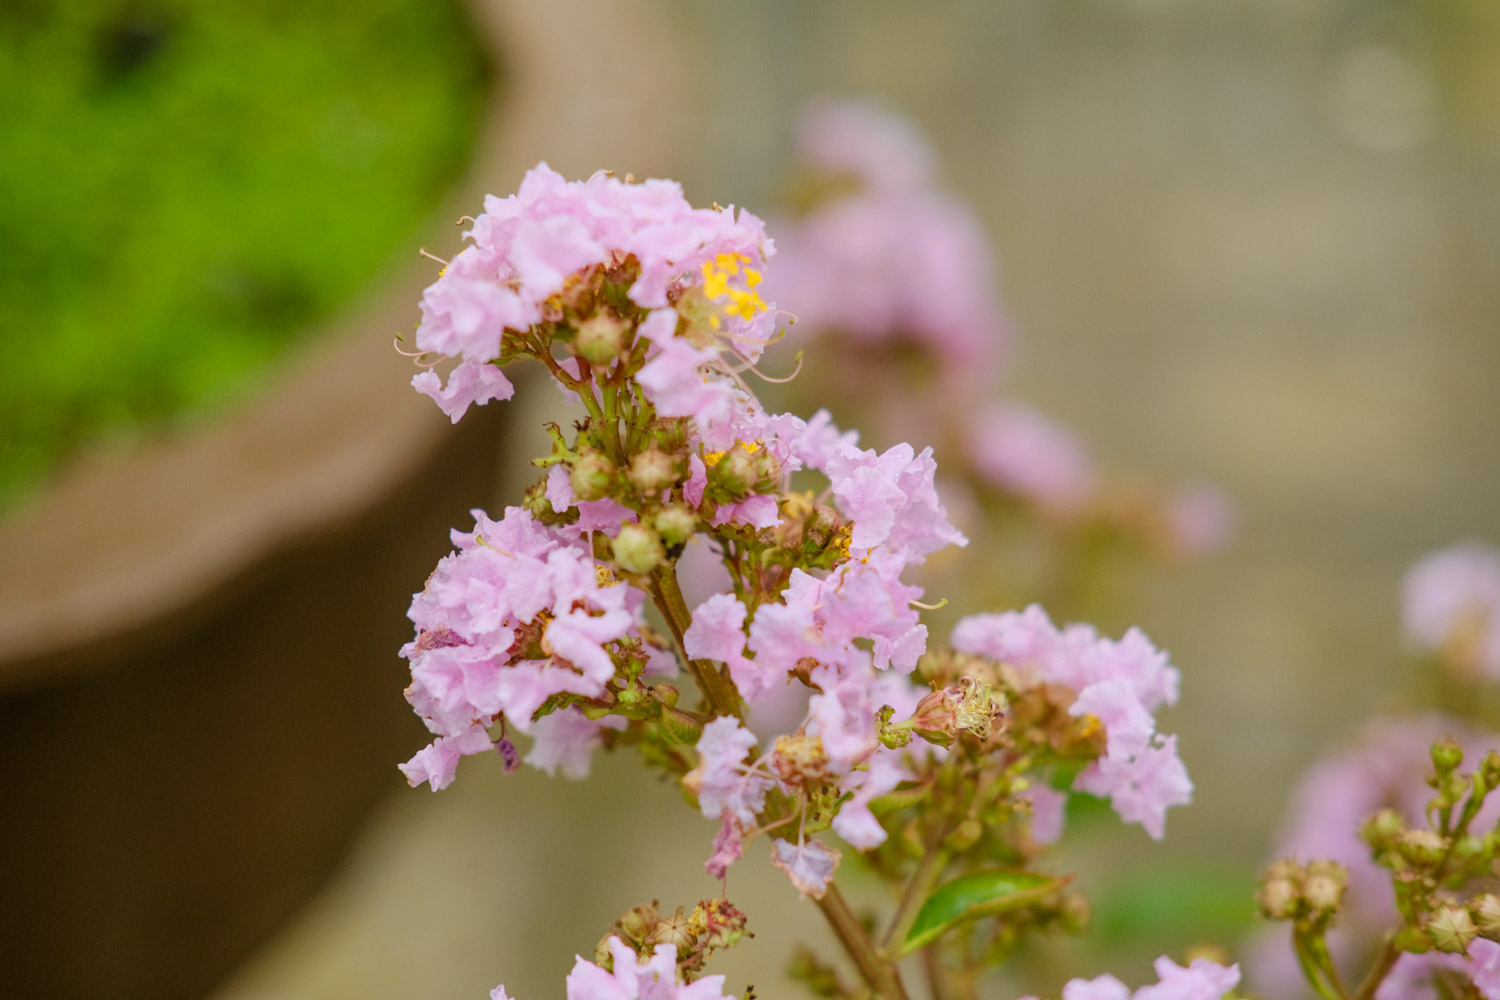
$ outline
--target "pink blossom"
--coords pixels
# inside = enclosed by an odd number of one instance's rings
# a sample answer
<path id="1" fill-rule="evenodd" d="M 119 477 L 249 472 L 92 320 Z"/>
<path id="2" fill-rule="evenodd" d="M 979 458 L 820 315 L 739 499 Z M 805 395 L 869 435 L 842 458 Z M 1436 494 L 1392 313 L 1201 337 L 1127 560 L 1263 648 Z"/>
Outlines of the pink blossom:
<path id="1" fill-rule="evenodd" d="M 926 139 L 906 120 L 867 101 L 823 99 L 810 105 L 802 116 L 798 130 L 798 152 L 812 165 L 825 173 L 852 176 L 869 187 L 902 190 L 925 186 L 931 181 L 935 157 Z"/>
<path id="2" fill-rule="evenodd" d="M 457 423 L 470 405 L 483 405 L 491 400 L 508 400 L 514 393 L 514 385 L 492 364 L 464 360 L 450 372 L 445 388 L 435 371 L 424 370 L 413 377 L 411 384 L 419 392 L 432 398 L 453 423 Z"/>
<path id="3" fill-rule="evenodd" d="M 783 871 L 801 893 L 816 899 L 821 899 L 841 859 L 840 852 L 817 841 L 800 842 L 795 845 L 783 839 L 774 839 L 773 843 L 772 864 Z"/>
<path id="4" fill-rule="evenodd" d="M 1135 992 L 1133 1000 L 1217 1000 L 1238 984 L 1240 977 L 1238 965 L 1224 966 L 1206 959 L 1196 959 L 1185 968 L 1177 965 L 1169 958 L 1162 956 L 1155 961 L 1154 966 L 1160 980 L 1158 984 L 1143 986 Z"/>
<path id="5" fill-rule="evenodd" d="M 1062 1000 L 1130 1000 L 1130 991 L 1124 983 L 1111 974 L 1105 974 L 1090 980 L 1078 978 L 1071 980 L 1064 986 L 1061 994 Z"/>
<path id="6" fill-rule="evenodd" d="M 1177 491 L 1167 501 L 1164 513 L 1170 542 L 1176 553 L 1188 557 L 1207 555 L 1224 548 L 1234 536 L 1236 528 L 1236 511 L 1234 503 L 1222 489 L 1212 484 L 1199 484 Z"/>
<path id="7" fill-rule="evenodd" d="M 936 467 L 930 447 L 917 455 L 909 444 L 900 443 L 882 454 L 845 445 L 827 461 L 825 469 L 842 510 L 854 522 L 850 550 L 867 551 L 881 545 L 911 562 L 920 562 L 923 557 L 950 545 L 966 545 L 968 540 L 949 523 L 933 484 Z"/>
<path id="8" fill-rule="evenodd" d="M 869 757 L 867 771 L 850 771 L 839 783 L 840 791 L 853 791 L 853 797 L 842 804 L 832 822 L 833 831 L 851 845 L 861 850 L 870 850 L 886 840 L 887 834 L 868 806 L 873 800 L 892 791 L 909 776 L 893 752 L 876 752 Z"/>
<path id="9" fill-rule="evenodd" d="M 691 984 L 678 983 L 677 954 L 674 944 L 659 944 L 646 962 L 638 964 L 636 952 L 617 937 L 611 937 L 608 942 L 612 960 L 612 971 L 607 971 L 579 956 L 566 980 L 567 1000 L 725 1000 L 723 989 L 725 979 L 723 975 L 704 976 Z"/>
<path id="10" fill-rule="evenodd" d="M 760 220 L 745 211 L 691 208 L 677 184 L 657 179 L 634 185 L 601 173 L 583 182 L 569 182 L 542 163 L 526 174 L 516 195 L 506 198 L 486 197 L 484 210 L 466 235 L 474 243 L 456 256 L 422 298 L 423 319 L 415 337 L 419 349 L 480 362 L 496 359 L 504 330 L 524 330 L 541 319 L 544 303 L 581 269 L 628 256 L 635 256 L 641 274 L 628 293 L 644 309 L 668 307 L 668 289 L 699 280 L 698 266 L 722 253 L 760 261 L 775 252 Z"/>
<path id="11" fill-rule="evenodd" d="M 720 831 L 713 840 L 714 853 L 705 864 L 705 871 L 713 877 L 720 879 L 725 878 L 728 867 L 740 858 L 743 850 L 742 837 L 734 818 L 730 813 L 725 812 Z"/>
<path id="12" fill-rule="evenodd" d="M 756 814 L 764 807 L 765 795 L 774 782 L 765 774 L 751 773 L 743 758 L 757 745 L 755 735 L 733 717 L 720 717 L 705 725 L 696 748 L 700 757 L 699 765 L 684 778 L 684 784 L 696 793 L 703 816 L 717 820 L 730 815 L 744 828 L 754 827 Z"/>
<path id="13" fill-rule="evenodd" d="M 1090 685 L 1083 690 L 1068 711 L 1073 716 L 1093 715 L 1106 727 L 1107 755 L 1115 759 L 1132 757 L 1143 752 L 1150 744 L 1155 731 L 1154 720 L 1125 681 L 1116 679 Z"/>
<path id="14" fill-rule="evenodd" d="M 454 778 L 458 759 L 462 756 L 477 754 L 494 748 L 486 730 L 482 726 L 476 725 L 452 737 L 441 737 L 420 751 L 410 761 L 398 766 L 413 788 L 427 781 L 434 792 L 446 787 Z"/>
<path id="15" fill-rule="evenodd" d="M 1059 516 L 1072 517 L 1079 513 L 1097 487 L 1091 460 L 1073 433 L 1022 403 L 991 403 L 973 420 L 967 449 L 975 472 L 986 481 Z"/>
<path id="16" fill-rule="evenodd" d="M 1042 845 L 1055 844 L 1061 837 L 1065 825 L 1067 794 L 1042 784 L 1034 784 L 1020 795 L 1031 803 L 1031 833 L 1035 842 Z"/>
<path id="17" fill-rule="evenodd" d="M 1160 840 L 1164 834 L 1165 811 L 1171 806 L 1190 804 L 1193 785 L 1176 751 L 1176 736 L 1160 737 L 1158 743 L 1129 758 L 1106 757 L 1094 762 L 1075 779 L 1073 788 L 1109 798 L 1113 809 L 1126 822 L 1139 823 L 1153 839 Z"/>
<path id="18" fill-rule="evenodd" d="M 702 369 L 718 360 L 718 351 L 710 348 L 696 349 L 683 338 L 665 337 L 655 342 L 657 350 L 636 375 L 636 380 L 654 405 L 658 414 L 664 417 L 691 417 L 702 431 L 728 421 L 734 413 L 736 398 L 743 398 L 743 392 L 723 375 L 703 373 Z"/>
<path id="19" fill-rule="evenodd" d="M 560 767 L 566 777 L 577 781 L 588 776 L 593 752 L 602 742 L 602 730 L 606 728 L 620 730 L 625 728 L 627 721 L 617 716 L 607 716 L 599 720 L 590 720 L 575 708 L 566 707 L 532 722 L 529 732 L 534 742 L 531 750 L 524 759 L 526 764 L 553 775 Z"/>
<path id="20" fill-rule="evenodd" d="M 1460 669 L 1489 678 L 1500 678 L 1500 550 L 1473 541 L 1428 554 L 1408 572 L 1403 583 L 1404 597 L 1403 622 L 1408 635 L 1423 651 L 1447 653 Z"/>
<path id="21" fill-rule="evenodd" d="M 721 504 L 709 522 L 714 526 L 720 526 L 732 522 L 760 529 L 774 527 L 783 523 L 779 513 L 778 495 L 762 494 L 749 497 L 743 501 L 731 504 Z"/>
<path id="22" fill-rule="evenodd" d="M 688 657 L 720 661 L 728 666 L 731 677 L 742 696 L 753 701 L 772 689 L 776 681 L 785 678 L 785 673 L 767 669 L 744 655 L 745 637 L 743 629 L 746 610 L 742 602 L 730 594 L 716 594 L 698 606 L 693 613 L 693 621 L 682 637 Z"/>
<path id="23" fill-rule="evenodd" d="M 1500 945 L 1488 939 L 1480 938 L 1470 943 L 1469 950 L 1469 959 L 1466 970 L 1474 985 L 1486 1000 L 1500 1000 Z"/>

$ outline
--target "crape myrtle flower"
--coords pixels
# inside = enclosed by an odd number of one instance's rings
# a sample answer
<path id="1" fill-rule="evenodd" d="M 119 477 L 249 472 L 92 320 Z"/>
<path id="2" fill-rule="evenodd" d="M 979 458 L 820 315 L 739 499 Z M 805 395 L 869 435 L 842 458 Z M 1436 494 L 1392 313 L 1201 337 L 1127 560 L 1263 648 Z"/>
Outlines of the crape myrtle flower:
<path id="1" fill-rule="evenodd" d="M 983 407 L 968 426 L 968 459 L 976 475 L 984 482 L 1032 504 L 1042 511 L 1065 520 L 1079 515 L 1095 493 L 1097 484 L 1093 460 L 1077 437 L 1071 431 L 1032 408 L 1015 401 L 989 403 Z"/>
<path id="2" fill-rule="evenodd" d="M 1062 1000 L 1218 1000 L 1238 984 L 1240 977 L 1238 965 L 1225 966 L 1203 958 L 1195 959 L 1186 967 L 1179 966 L 1166 956 L 1161 956 L 1153 964 L 1159 978 L 1158 983 L 1142 986 L 1133 993 L 1117 977 L 1107 974 L 1091 979 L 1073 979 L 1064 986 L 1061 994 Z"/>
<path id="3" fill-rule="evenodd" d="M 1160 706 L 1176 704 L 1180 674 L 1138 629 L 1131 628 L 1119 641 L 1102 638 L 1089 626 L 1073 625 L 1059 631 L 1040 607 L 1033 605 L 1021 612 L 969 616 L 956 625 L 950 642 L 955 650 L 980 655 L 1016 668 L 1023 682 L 1057 684 L 1071 689 L 1077 694 L 1069 714 L 1096 719 L 1105 728 L 1106 754 L 1089 765 L 1073 780 L 1073 789 L 1109 798 L 1117 814 L 1126 822 L 1139 823 L 1154 840 L 1163 837 L 1166 809 L 1191 801 L 1192 784 L 1177 753 L 1175 737 L 1156 733 L 1154 714 Z"/>
<path id="4" fill-rule="evenodd" d="M 608 942 L 612 962 L 609 971 L 578 956 L 574 967 L 566 979 L 566 1000 L 734 1000 L 723 992 L 725 977 L 721 975 L 704 976 L 689 984 L 679 981 L 677 947 L 667 943 L 658 944 L 650 957 L 644 962 L 637 962 L 637 952 L 618 937 L 611 936 Z M 502 987 L 497 987 L 491 1000 L 509 1000 Z"/>
<path id="5" fill-rule="evenodd" d="M 1423 651 L 1437 654 L 1457 672 L 1474 678 L 1500 679 L 1500 550 L 1477 542 L 1467 542 L 1426 555 L 1409 570 L 1403 582 L 1404 601 L 1403 624 L 1410 641 Z"/>
<path id="6" fill-rule="evenodd" d="M 744 210 L 692 208 L 675 182 L 653 179 L 635 185 L 601 172 L 585 181 L 567 181 L 543 163 L 528 172 L 516 194 L 506 198 L 486 197 L 485 208 L 464 236 L 472 243 L 453 258 L 423 295 L 416 345 L 421 352 L 465 359 L 442 389 L 434 373 L 419 373 L 413 385 L 434 398 L 455 421 L 470 403 L 510 397 L 509 381 L 483 370 L 500 357 L 506 331 L 523 332 L 550 317 L 553 301 L 580 273 L 591 267 L 616 267 L 630 261 L 638 274 L 627 293 L 637 307 L 663 313 L 650 330 L 676 325 L 676 306 L 698 305 L 714 328 L 733 340 L 738 351 L 753 361 L 774 333 L 776 319 L 755 290 L 761 276 L 755 267 L 775 251 L 760 220 Z M 701 303 L 680 301 L 687 289 L 697 289 Z M 651 337 L 659 351 L 665 338 Z"/>
<path id="7" fill-rule="evenodd" d="M 535 521 L 527 511 L 510 507 L 498 522 L 475 510 L 476 530 L 472 533 L 453 532 L 456 551 L 440 561 L 423 591 L 414 597 L 410 613 L 419 635 L 401 651 L 413 666 L 407 698 L 431 731 L 446 740 L 421 753 L 404 770 L 414 784 L 434 776 L 444 784 L 451 779 L 454 755 L 485 750 L 472 731 L 489 727 L 502 715 L 521 732 L 530 731 L 534 714 L 551 695 L 567 692 L 586 697 L 600 696 L 617 669 L 608 645 L 638 632 L 641 598 L 616 581 L 603 579 L 580 541 Z M 591 743 L 582 727 L 557 720 L 542 727 L 542 744 L 527 761 L 579 775 L 587 769 L 580 748 Z"/>

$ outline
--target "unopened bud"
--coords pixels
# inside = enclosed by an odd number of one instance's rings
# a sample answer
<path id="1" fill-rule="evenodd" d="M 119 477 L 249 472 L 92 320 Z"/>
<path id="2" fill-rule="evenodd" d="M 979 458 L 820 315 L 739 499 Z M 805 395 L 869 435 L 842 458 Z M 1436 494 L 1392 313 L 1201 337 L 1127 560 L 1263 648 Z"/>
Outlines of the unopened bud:
<path id="1" fill-rule="evenodd" d="M 1494 788 L 1500 785 L 1500 753 L 1495 750 L 1490 750 L 1486 754 L 1480 768 L 1480 773 L 1487 788 Z"/>
<path id="2" fill-rule="evenodd" d="M 1479 934 L 1491 940 L 1500 941 L 1500 898 L 1490 892 L 1472 897 L 1468 902 L 1468 907 Z"/>
<path id="3" fill-rule="evenodd" d="M 1079 893 L 1070 893 L 1065 895 L 1059 910 L 1060 925 L 1065 932 L 1074 935 L 1081 935 L 1087 930 L 1091 916 L 1091 909 L 1086 897 Z"/>
<path id="4" fill-rule="evenodd" d="M 632 458 L 627 477 L 633 486 L 645 497 L 654 497 L 675 484 L 678 478 L 678 472 L 675 461 L 667 454 L 655 449 L 649 449 L 636 455 Z"/>
<path id="5" fill-rule="evenodd" d="M 1302 896 L 1308 907 L 1316 914 L 1330 914 L 1337 910 L 1341 904 L 1348 882 L 1348 871 L 1341 865 L 1333 861 L 1317 860 L 1307 865 L 1307 874 L 1302 886 Z"/>
<path id="6" fill-rule="evenodd" d="M 955 852 L 961 853 L 974 845 L 983 834 L 983 824 L 976 816 L 970 815 L 960 822 L 948 835 L 944 841 L 945 846 Z"/>
<path id="7" fill-rule="evenodd" d="M 929 693 L 923 697 L 906 725 L 928 742 L 944 747 L 952 746 L 958 731 L 958 711 L 961 695 L 957 688 L 944 688 Z"/>
<path id="8" fill-rule="evenodd" d="M 1281 877 L 1268 877 L 1262 883 L 1256 895 L 1256 899 L 1260 913 L 1265 918 L 1283 920 L 1295 917 L 1300 903 L 1300 895 L 1297 883 L 1289 878 Z"/>
<path id="9" fill-rule="evenodd" d="M 1446 905 L 1437 909 L 1426 921 L 1423 928 L 1433 947 L 1439 951 L 1456 954 L 1465 953 L 1469 944 L 1477 934 L 1477 929 L 1467 910 L 1455 905 Z"/>
<path id="10" fill-rule="evenodd" d="M 579 500 L 590 501 L 604 498 L 609 494 L 613 485 L 616 471 L 614 464 L 606 457 L 594 452 L 584 452 L 573 464 L 570 475 L 571 486 Z"/>
<path id="11" fill-rule="evenodd" d="M 730 448 L 710 472 L 710 481 L 733 500 L 741 499 L 752 490 L 759 478 L 756 456 L 740 445 Z"/>
<path id="12" fill-rule="evenodd" d="M 1464 756 L 1463 749 L 1457 742 L 1450 737 L 1444 737 L 1432 744 L 1430 751 L 1431 759 L 1437 772 L 1441 776 L 1452 772 L 1461 765 Z"/>
<path id="13" fill-rule="evenodd" d="M 695 939 L 690 927 L 690 919 L 682 914 L 680 908 L 677 913 L 670 917 L 663 918 L 658 922 L 647 943 L 651 945 L 669 944 L 676 948 L 680 958 L 684 956 L 692 949 Z"/>
<path id="14" fill-rule="evenodd" d="M 698 525 L 698 519 L 693 513 L 681 507 L 669 506 L 659 511 L 653 519 L 653 523 L 664 544 L 671 547 L 685 544 L 696 532 Z"/>
<path id="15" fill-rule="evenodd" d="M 1367 819 L 1361 827 L 1360 835 L 1375 852 L 1389 850 L 1396 846 L 1399 839 L 1405 831 L 1406 825 L 1399 813 L 1392 809 L 1387 808 L 1379 811 Z"/>
<path id="16" fill-rule="evenodd" d="M 781 489 L 783 476 L 781 462 L 767 450 L 763 449 L 755 455 L 754 469 L 756 476 L 752 489 L 757 493 L 770 493 L 777 492 Z"/>
<path id="17" fill-rule="evenodd" d="M 660 918 L 655 905 L 642 904 L 634 907 L 621 918 L 618 924 L 621 931 L 628 941 L 637 946 L 645 942 Z"/>
<path id="18" fill-rule="evenodd" d="M 611 938 L 617 936 L 612 933 L 606 933 L 596 945 L 594 963 L 599 966 L 606 972 L 613 972 L 613 954 L 609 943 Z"/>
<path id="19" fill-rule="evenodd" d="M 630 327 L 629 322 L 600 311 L 580 324 L 574 345 L 576 352 L 592 364 L 607 365 L 613 362 L 619 355 L 626 343 L 626 335 Z"/>
<path id="20" fill-rule="evenodd" d="M 651 529 L 638 524 L 627 524 L 622 526 L 612 545 L 612 553 L 615 564 L 626 572 L 644 575 L 649 573 L 666 558 L 660 537 Z"/>
<path id="21" fill-rule="evenodd" d="M 686 449 L 688 440 L 688 418 L 675 417 L 677 418 L 659 418 L 652 422 L 650 436 L 653 446 L 664 453 L 673 454 L 680 454 Z"/>
<path id="22" fill-rule="evenodd" d="M 1448 846 L 1445 838 L 1430 830 L 1415 829 L 1405 831 L 1399 838 L 1396 845 L 1401 855 L 1409 864 L 1419 868 L 1429 868 L 1438 864 L 1442 859 Z"/>

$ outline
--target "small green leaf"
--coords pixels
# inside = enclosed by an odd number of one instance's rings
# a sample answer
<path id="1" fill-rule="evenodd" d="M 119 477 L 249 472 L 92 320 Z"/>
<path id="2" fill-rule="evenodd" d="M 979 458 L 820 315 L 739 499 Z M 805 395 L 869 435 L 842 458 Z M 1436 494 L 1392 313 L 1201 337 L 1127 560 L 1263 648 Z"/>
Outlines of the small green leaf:
<path id="1" fill-rule="evenodd" d="M 901 948 L 902 955 L 929 944 L 950 929 L 964 922 L 975 920 L 1033 903 L 1062 885 L 1069 880 L 1010 869 L 993 869 L 973 872 L 959 877 L 938 888 L 923 904 Z"/>
<path id="2" fill-rule="evenodd" d="M 905 789 L 899 789 L 871 800 L 868 807 L 873 814 L 879 816 L 888 814 L 922 802 L 929 798 L 932 790 L 931 781 Z"/>

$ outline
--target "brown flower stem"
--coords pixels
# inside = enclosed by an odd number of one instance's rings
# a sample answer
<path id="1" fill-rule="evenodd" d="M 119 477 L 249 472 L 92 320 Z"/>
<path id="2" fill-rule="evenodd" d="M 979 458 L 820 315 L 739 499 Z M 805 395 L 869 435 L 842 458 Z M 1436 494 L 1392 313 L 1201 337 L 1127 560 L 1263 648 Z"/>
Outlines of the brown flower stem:
<path id="1" fill-rule="evenodd" d="M 1354 1000 L 1371 1000 L 1375 993 L 1398 959 L 1401 953 L 1395 946 L 1390 936 L 1388 935 L 1374 963 L 1354 994 Z"/>
<path id="2" fill-rule="evenodd" d="M 741 700 L 734 686 L 711 660 L 688 658 L 683 638 L 692 620 L 675 573 L 675 567 L 668 563 L 652 573 L 651 597 L 665 619 L 711 714 L 718 716 L 727 715 L 742 718 Z"/>
<path id="3" fill-rule="evenodd" d="M 883 1000 L 909 1000 L 896 966 L 881 955 L 834 883 L 830 882 L 821 898 L 817 900 L 819 908 L 865 981 L 875 994 Z"/>

